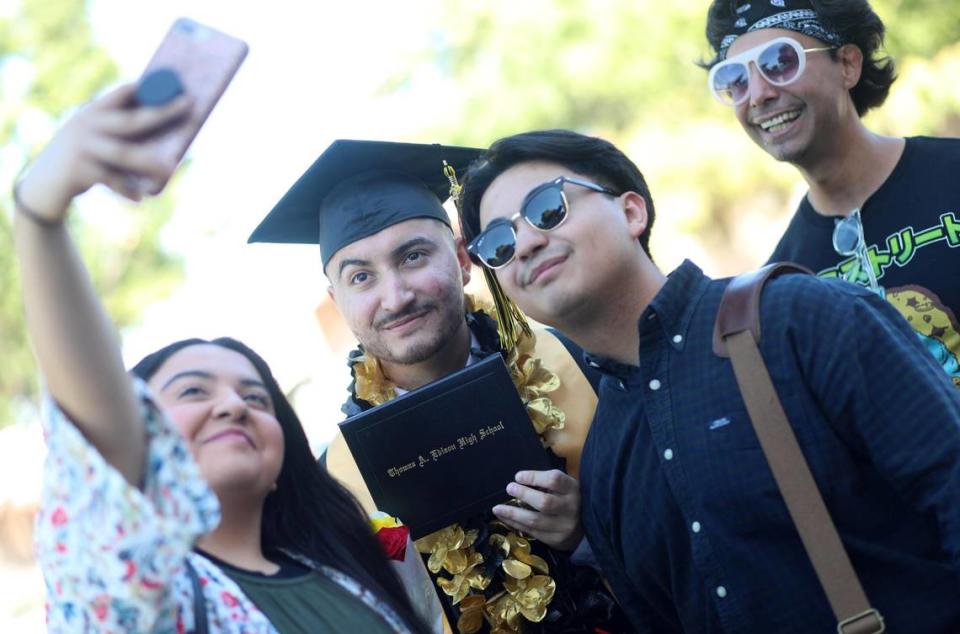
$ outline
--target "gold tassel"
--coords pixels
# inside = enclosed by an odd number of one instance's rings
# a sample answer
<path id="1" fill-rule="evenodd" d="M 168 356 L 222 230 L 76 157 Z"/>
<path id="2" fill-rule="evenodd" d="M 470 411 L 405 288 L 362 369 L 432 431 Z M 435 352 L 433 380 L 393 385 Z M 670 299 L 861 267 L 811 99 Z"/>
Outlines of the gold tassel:
<path id="1" fill-rule="evenodd" d="M 443 160 L 443 171 L 445 176 L 449 182 L 449 193 L 454 202 L 458 214 L 458 218 L 461 223 L 461 231 L 463 218 L 461 212 L 461 199 L 462 187 L 457 178 L 455 170 L 446 160 Z"/>
<path id="2" fill-rule="evenodd" d="M 494 271 L 481 265 L 485 281 L 491 294 L 497 315 L 498 332 L 502 350 L 509 353 L 514 349 L 522 336 L 532 336 L 532 330 L 525 316 L 516 304 L 507 297 L 495 275 Z M 454 168 L 444 160 L 444 174 L 450 183 L 450 195 L 454 202 L 462 232 L 465 225 L 461 205 L 462 187 L 457 178 Z"/>
<path id="3" fill-rule="evenodd" d="M 507 297 L 492 270 L 486 267 L 481 267 L 488 287 L 491 293 L 497 314 L 498 328 L 502 350 L 507 352 L 512 351 L 523 336 L 532 336 L 532 331 L 524 315 L 512 300 Z"/>

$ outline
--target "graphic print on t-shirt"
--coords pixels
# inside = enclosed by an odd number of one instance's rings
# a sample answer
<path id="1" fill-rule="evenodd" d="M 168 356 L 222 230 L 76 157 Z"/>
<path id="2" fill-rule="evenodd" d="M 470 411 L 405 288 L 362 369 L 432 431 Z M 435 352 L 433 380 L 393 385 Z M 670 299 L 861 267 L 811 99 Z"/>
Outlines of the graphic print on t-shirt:
<path id="1" fill-rule="evenodd" d="M 890 266 L 906 267 L 921 248 L 944 242 L 951 248 L 960 247 L 960 216 L 956 211 L 941 214 L 939 223 L 930 227 L 918 230 L 908 226 L 886 237 L 884 248 L 880 248 L 875 245 L 869 246 L 868 255 L 878 281 Z M 866 284 L 867 276 L 865 271 L 859 271 L 859 260 L 855 255 L 840 262 L 835 266 L 822 270 L 817 274 L 823 277 L 838 277 L 845 280 L 855 275 L 859 282 Z M 943 272 L 954 275 L 959 274 L 955 272 Z"/>
<path id="2" fill-rule="evenodd" d="M 960 325 L 953 311 L 940 300 L 936 293 L 924 287 L 911 284 L 892 288 L 880 288 L 882 295 L 894 305 L 916 331 L 924 345 L 934 356 L 951 378 L 956 386 L 960 388 Z M 882 281 L 885 272 L 892 266 L 905 267 L 923 247 L 943 243 L 952 248 L 960 248 L 960 218 L 955 211 L 941 214 L 939 224 L 919 230 L 909 226 L 887 236 L 883 249 L 871 244 L 868 249 L 869 259 L 877 279 Z M 818 272 L 820 277 L 845 279 L 867 286 L 868 282 L 867 272 L 861 270 L 859 257 L 853 256 Z M 946 275 L 956 275 L 960 272 L 942 272 Z"/>
<path id="3" fill-rule="evenodd" d="M 950 308 L 944 305 L 932 291 L 916 285 L 910 285 L 886 290 L 886 299 L 892 303 L 917 332 L 925 346 L 950 375 L 955 385 L 960 387 L 960 361 L 955 351 L 960 349 L 960 325 Z"/>

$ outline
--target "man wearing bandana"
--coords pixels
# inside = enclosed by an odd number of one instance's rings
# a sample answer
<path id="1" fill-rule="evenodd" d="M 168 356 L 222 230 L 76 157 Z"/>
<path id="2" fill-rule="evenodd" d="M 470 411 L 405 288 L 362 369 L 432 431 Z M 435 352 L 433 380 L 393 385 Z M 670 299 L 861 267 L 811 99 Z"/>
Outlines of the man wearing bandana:
<path id="1" fill-rule="evenodd" d="M 559 334 L 541 329 L 532 334 L 516 309 L 501 296 L 497 307 L 463 292 L 472 268 L 462 241 L 456 238 L 442 204 L 456 185 L 456 177 L 481 150 L 416 144 L 342 140 L 334 142 L 293 186 L 252 234 L 249 241 L 319 243 L 329 293 L 361 346 L 348 357 L 353 380 L 343 412 L 350 417 L 441 378 L 487 356 L 511 348 L 542 370 L 526 373 L 525 390 L 547 396 L 526 405 L 540 436 L 553 454 L 557 468 L 549 471 L 521 471 L 506 491 L 528 507 L 498 505 L 487 515 L 418 540 L 417 546 L 425 556 L 441 549 L 449 555 L 429 558 L 445 616 L 441 624 L 445 631 L 556 632 L 603 631 L 611 633 L 629 631 L 625 619 L 594 569 L 572 563 L 590 554 L 580 525 L 579 458 L 596 405 L 596 373 L 582 362 L 582 351 Z M 489 563 L 507 541 L 529 562 L 543 565 L 536 571 L 545 585 L 514 594 L 502 591 L 513 583 L 500 568 L 492 572 L 477 564 L 473 576 L 463 565 L 478 554 Z M 342 435 L 337 436 L 320 462 L 350 489 L 369 513 L 377 510 Z M 518 533 L 535 538 L 530 552 Z M 471 543 L 461 541 L 474 530 L 480 535 Z M 457 500 L 437 500 L 438 504 L 456 505 Z"/>
<path id="2" fill-rule="evenodd" d="M 712 0 L 705 33 L 717 56 L 709 62 L 709 88 L 716 97 L 731 108 L 749 137 L 776 160 L 789 162 L 797 168 L 810 188 L 769 260 L 798 262 L 822 276 L 839 278 L 868 286 L 895 305 L 959 388 L 960 384 L 960 184 L 960 139 L 923 137 L 891 138 L 866 129 L 860 117 L 884 102 L 895 78 L 894 61 L 882 53 L 884 24 L 865 0 Z"/>

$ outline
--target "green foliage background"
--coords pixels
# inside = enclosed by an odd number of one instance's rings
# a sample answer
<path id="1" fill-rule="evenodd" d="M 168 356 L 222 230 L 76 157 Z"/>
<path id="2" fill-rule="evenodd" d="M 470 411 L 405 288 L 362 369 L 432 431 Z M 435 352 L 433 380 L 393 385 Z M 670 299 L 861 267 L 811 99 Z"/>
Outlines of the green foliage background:
<path id="1" fill-rule="evenodd" d="M 704 34 L 707 1 L 664 2 L 652 0 L 496 0 L 483 2 L 437 0 L 430 10 L 437 17 L 433 35 L 383 87 L 383 92 L 398 98 L 426 82 L 437 88 L 416 129 L 424 140 L 483 146 L 502 136 L 526 130 L 561 127 L 601 135 L 616 143 L 635 160 L 650 182 L 659 213 L 652 241 L 653 254 L 662 264 L 677 265 L 679 253 L 693 256 L 713 274 L 731 274 L 764 262 L 786 222 L 788 213 L 806 188 L 791 166 L 776 163 L 748 140 L 729 110 L 714 101 L 706 89 L 706 73 L 694 63 L 712 56 Z M 901 74 L 885 107 L 869 115 L 866 123 L 874 130 L 894 135 L 960 135 L 960 3 L 935 0 L 875 0 L 872 4 L 887 26 L 887 52 L 896 59 Z"/>
<path id="2" fill-rule="evenodd" d="M 116 65 L 93 41 L 85 0 L 24 0 L 10 17 L 0 18 L 0 99 L 0 156 L 3 162 L 3 177 L 11 179 L 53 131 L 58 120 L 71 108 L 90 99 L 99 90 L 117 78 Z M 160 248 L 159 232 L 172 210 L 171 186 L 164 195 L 138 207 L 135 213 L 125 214 L 125 222 L 107 234 L 89 227 L 81 213 L 70 216 L 71 227 L 87 262 L 95 285 L 106 300 L 108 310 L 121 329 L 135 323 L 143 307 L 168 293 L 181 278 L 182 269 L 178 259 Z M 11 234 L 12 209 L 9 196 L 0 197 L 0 426 L 35 417 L 39 381 L 25 332 L 17 269 L 13 254 Z M 27 75 L 26 86 L 17 86 L 10 75 Z M 38 127 L 44 131 L 43 138 L 34 141 Z"/>

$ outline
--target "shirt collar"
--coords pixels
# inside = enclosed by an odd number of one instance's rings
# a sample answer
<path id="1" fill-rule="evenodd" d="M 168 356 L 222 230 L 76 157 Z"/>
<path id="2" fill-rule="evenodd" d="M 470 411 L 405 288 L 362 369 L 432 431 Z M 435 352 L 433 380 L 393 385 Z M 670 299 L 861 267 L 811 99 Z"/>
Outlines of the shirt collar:
<path id="1" fill-rule="evenodd" d="M 696 307 L 710 280 L 691 260 L 685 260 L 680 266 L 668 275 L 665 283 L 642 313 L 638 321 L 641 355 L 645 346 L 650 344 L 654 337 L 665 337 L 669 344 L 678 350 L 682 350 L 687 341 L 687 332 Z M 622 377 L 627 376 L 636 370 L 635 366 L 624 364 L 602 356 L 585 353 L 585 357 L 588 363 L 602 372 Z"/>

